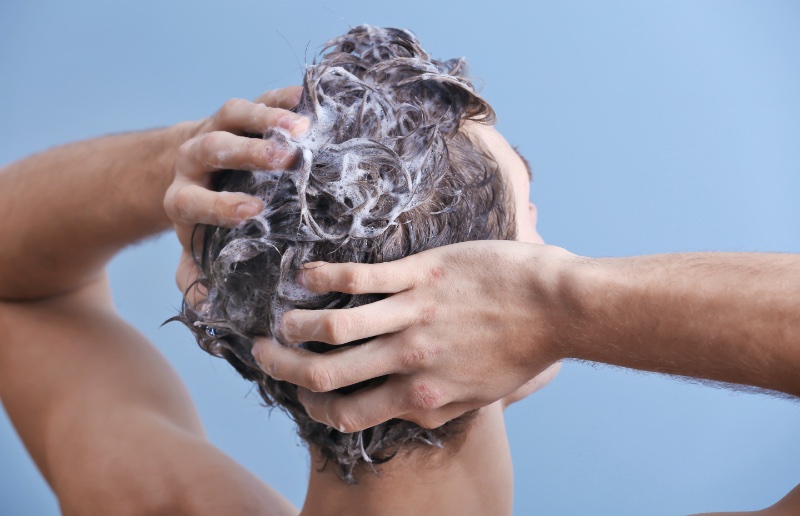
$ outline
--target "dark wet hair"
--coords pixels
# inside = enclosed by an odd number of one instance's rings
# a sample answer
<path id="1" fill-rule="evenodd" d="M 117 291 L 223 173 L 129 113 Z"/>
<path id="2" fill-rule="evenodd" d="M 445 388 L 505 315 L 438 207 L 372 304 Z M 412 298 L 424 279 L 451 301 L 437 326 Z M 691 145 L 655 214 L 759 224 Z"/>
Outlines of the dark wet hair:
<path id="1" fill-rule="evenodd" d="M 515 238 L 513 210 L 502 173 L 487 149 L 462 130 L 467 119 L 491 125 L 495 113 L 465 77 L 466 63 L 462 58 L 442 62 L 430 58 L 410 31 L 359 26 L 326 44 L 319 63 L 306 67 L 302 99 L 294 111 L 312 118 L 311 134 L 294 143 L 281 131 L 272 131 L 263 137 L 280 139 L 298 152 L 298 164 L 293 170 L 256 172 L 228 171 L 220 175 L 218 190 L 247 192 L 265 200 L 264 212 L 234 229 L 205 226 L 202 249 L 195 254 L 203 274 L 198 282 L 209 292 L 207 298 L 194 307 L 185 301 L 179 319 L 192 330 L 203 350 L 228 360 L 243 377 L 254 382 L 267 405 L 283 407 L 298 425 L 298 434 L 337 466 L 341 478 L 353 483 L 355 466 L 388 461 L 399 452 L 424 446 L 444 446 L 462 433 L 470 418 L 466 415 L 436 429 L 424 429 L 409 421 L 392 420 L 361 432 L 346 434 L 312 420 L 298 401 L 296 385 L 272 379 L 260 370 L 251 353 L 254 337 L 274 335 L 279 316 L 291 308 L 315 309 L 352 307 L 375 301 L 382 296 L 339 294 L 314 295 L 295 284 L 295 277 L 302 264 L 312 261 L 373 263 L 391 261 L 435 247 L 462 241 Z M 327 352 L 333 346 L 309 341 L 301 346 L 314 352 Z"/>

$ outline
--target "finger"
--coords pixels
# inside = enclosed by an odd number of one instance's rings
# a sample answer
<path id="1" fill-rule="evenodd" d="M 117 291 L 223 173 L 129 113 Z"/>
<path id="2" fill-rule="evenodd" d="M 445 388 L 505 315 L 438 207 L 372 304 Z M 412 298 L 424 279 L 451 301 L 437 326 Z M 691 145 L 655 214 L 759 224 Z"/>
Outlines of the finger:
<path id="1" fill-rule="evenodd" d="M 192 284 L 196 281 L 200 273 L 195 264 L 192 256 L 185 248 L 181 253 L 175 279 L 177 286 L 182 293 L 187 291 Z"/>
<path id="2" fill-rule="evenodd" d="M 473 403 L 463 402 L 453 402 L 435 410 L 423 412 L 414 412 L 398 416 L 397 418 L 413 422 L 422 428 L 433 429 L 438 428 L 470 411 L 480 407 Z"/>
<path id="3" fill-rule="evenodd" d="M 215 129 L 237 133 L 263 133 L 274 127 L 279 127 L 289 131 L 292 137 L 297 138 L 308 130 L 311 121 L 305 117 L 280 108 L 272 107 L 259 103 L 255 103 L 242 99 L 231 99 L 225 103 L 215 116 Z"/>
<path id="4" fill-rule="evenodd" d="M 304 349 L 285 346 L 272 339 L 258 339 L 253 349 L 253 354 L 264 372 L 276 379 L 283 380 L 316 392 L 326 392 L 374 378 L 390 374 L 396 371 L 398 362 L 394 346 L 384 340 L 378 339 L 359 345 L 323 354 L 315 353 Z"/>
<path id="5" fill-rule="evenodd" d="M 402 297 L 394 296 L 376 302 L 354 308 L 344 309 L 310 310 L 292 310 L 284 314 L 280 321 L 278 331 L 284 342 L 292 344 L 310 341 L 317 341 L 337 345 L 344 344 L 362 339 L 400 331 L 410 326 L 424 317 L 430 318 L 430 311 L 423 311 Z"/>
<path id="6" fill-rule="evenodd" d="M 297 278 L 297 283 L 316 293 L 337 292 L 355 294 L 378 293 L 396 293 L 411 288 L 417 279 L 419 267 L 414 264 L 413 256 L 392 262 L 371 264 L 312 262 L 304 265 Z"/>
<path id="7" fill-rule="evenodd" d="M 176 167 L 176 174 L 195 180 L 201 180 L 207 177 L 209 172 L 226 169 L 235 170 L 276 170 L 287 169 L 294 165 L 299 156 L 297 152 L 284 142 L 272 139 L 261 139 L 239 136 L 223 131 L 213 131 L 189 140 L 181 146 Z"/>
<path id="8" fill-rule="evenodd" d="M 170 194 L 164 204 L 168 215 L 173 222 L 178 223 L 176 229 L 180 241 L 185 247 L 190 241 L 191 233 L 195 224 L 205 224 L 223 227 L 234 227 L 246 220 L 260 213 L 263 209 L 263 204 L 261 200 L 252 196 L 237 192 L 215 192 L 194 184 L 186 184 L 175 188 Z"/>
<path id="9" fill-rule="evenodd" d="M 199 225 L 195 226 L 180 224 L 175 224 L 175 233 L 181 245 L 186 252 L 192 253 L 201 249 L 205 228 Z"/>
<path id="10" fill-rule="evenodd" d="M 184 296 L 185 301 L 192 307 L 196 307 L 201 301 L 207 297 L 207 290 L 200 284 L 196 282 L 200 275 L 200 271 L 195 263 L 193 258 L 189 252 L 184 250 L 181 255 L 178 268 L 176 274 L 176 282 L 179 289 Z"/>
<path id="11" fill-rule="evenodd" d="M 343 433 L 351 433 L 369 428 L 394 418 L 408 411 L 408 407 L 405 402 L 405 392 L 407 388 L 403 377 L 392 376 L 384 384 L 374 387 L 365 389 L 346 395 L 335 393 L 315 393 L 301 387 L 298 391 L 299 399 L 312 419 L 337 429 Z"/>
<path id="12" fill-rule="evenodd" d="M 173 221 L 176 235 L 185 250 L 197 249 L 202 242 L 203 229 L 202 224 L 206 224 L 222 227 L 235 227 L 250 218 L 261 212 L 263 204 L 259 199 L 245 194 L 229 192 L 213 192 L 194 185 L 186 185 L 183 189 L 189 189 L 184 195 L 191 196 L 189 200 L 181 201 L 181 212 L 176 208 L 174 203 L 167 209 L 167 213 Z M 199 196 L 192 193 L 197 192 Z"/>
<path id="13" fill-rule="evenodd" d="M 292 109 L 298 104 L 301 98 L 303 88 L 300 86 L 290 86 L 290 87 L 274 90 L 267 91 L 255 100 L 255 103 L 263 104 L 272 107 L 276 107 L 286 109 Z"/>

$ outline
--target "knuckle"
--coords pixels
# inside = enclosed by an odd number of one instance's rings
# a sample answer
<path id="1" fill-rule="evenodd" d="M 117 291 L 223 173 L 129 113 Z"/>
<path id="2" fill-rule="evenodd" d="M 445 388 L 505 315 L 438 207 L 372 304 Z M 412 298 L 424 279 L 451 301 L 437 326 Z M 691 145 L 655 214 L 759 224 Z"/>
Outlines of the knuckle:
<path id="1" fill-rule="evenodd" d="M 234 111 L 246 104 L 246 100 L 239 98 L 231 98 L 224 103 L 219 112 L 223 116 L 230 114 L 230 112 Z"/>
<path id="2" fill-rule="evenodd" d="M 407 346 L 402 355 L 401 360 L 401 365 L 408 370 L 415 370 L 423 368 L 430 365 L 434 353 L 432 348 L 423 343 L 414 343 Z"/>
<path id="3" fill-rule="evenodd" d="M 219 138 L 218 132 L 214 131 L 203 134 L 200 138 L 199 146 L 204 149 L 207 149 L 215 147 L 217 142 L 218 142 Z"/>
<path id="4" fill-rule="evenodd" d="M 174 194 L 172 202 L 174 210 L 179 214 L 182 219 L 185 219 L 190 213 L 193 199 L 190 191 L 185 188 L 179 188 Z"/>
<path id="5" fill-rule="evenodd" d="M 306 382 L 309 389 L 314 392 L 327 392 L 333 389 L 333 379 L 330 371 L 325 364 L 317 362 L 310 366 L 306 374 Z"/>
<path id="6" fill-rule="evenodd" d="M 428 381 L 418 381 L 412 384 L 408 397 L 408 403 L 410 408 L 417 411 L 429 411 L 441 407 L 443 404 L 444 397 L 440 390 L 433 385 Z"/>
<path id="7" fill-rule="evenodd" d="M 268 144 L 265 148 L 263 141 L 252 138 L 246 138 L 242 145 L 242 153 L 246 158 L 247 162 L 254 164 L 257 164 L 269 158 L 270 147 Z"/>
<path id="8" fill-rule="evenodd" d="M 192 138 L 187 140 L 180 145 L 178 149 L 178 155 L 180 159 L 184 159 L 190 155 L 193 147 L 196 142 L 197 138 Z"/>
<path id="9" fill-rule="evenodd" d="M 275 108 L 264 104 L 255 104 L 253 107 L 254 114 L 261 116 L 268 117 L 275 114 Z"/>
<path id="10" fill-rule="evenodd" d="M 443 267 L 439 266 L 433 266 L 429 271 L 429 277 L 428 279 L 430 284 L 435 284 L 441 281 L 445 276 L 445 271 Z"/>
<path id="11" fill-rule="evenodd" d="M 421 308 L 418 316 L 419 324 L 427 326 L 431 324 L 435 321 L 437 312 L 436 306 L 431 305 Z"/>
<path id="12" fill-rule="evenodd" d="M 220 132 L 215 131 L 207 133 L 200 137 L 200 140 L 198 145 L 201 153 L 204 156 L 212 156 L 216 154 L 216 150 L 220 142 L 221 136 Z M 207 159 L 203 160 L 207 162 Z"/>
<path id="13" fill-rule="evenodd" d="M 259 360 L 260 366 L 263 372 L 275 380 L 283 380 L 279 373 L 279 368 L 277 362 L 269 359 L 262 354 L 261 358 Z"/>
<path id="14" fill-rule="evenodd" d="M 175 190 L 175 186 L 171 185 L 165 194 L 164 198 L 162 202 L 164 210 L 170 219 L 174 222 L 174 218 Z"/>
<path id="15" fill-rule="evenodd" d="M 335 312 L 327 315 L 323 323 L 324 332 L 327 337 L 328 342 L 332 344 L 343 344 L 349 342 L 349 336 L 351 332 L 352 326 L 350 317 L 340 312 Z"/>
<path id="16" fill-rule="evenodd" d="M 227 222 L 235 220 L 235 210 L 236 208 L 235 201 L 228 192 L 222 192 L 213 194 L 209 214 L 215 225 L 219 226 L 223 225 Z"/>
<path id="17" fill-rule="evenodd" d="M 361 268 L 351 267 L 344 274 L 344 284 L 345 292 L 352 293 L 363 293 L 368 284 L 369 279 L 367 275 Z"/>

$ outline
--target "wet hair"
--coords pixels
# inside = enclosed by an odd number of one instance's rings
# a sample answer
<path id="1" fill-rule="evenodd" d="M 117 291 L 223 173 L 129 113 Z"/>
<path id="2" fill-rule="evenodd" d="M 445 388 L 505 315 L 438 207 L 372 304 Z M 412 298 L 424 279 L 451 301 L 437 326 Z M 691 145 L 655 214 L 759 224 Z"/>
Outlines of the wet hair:
<path id="1" fill-rule="evenodd" d="M 202 273 L 199 281 L 208 296 L 194 307 L 185 301 L 178 318 L 192 330 L 203 350 L 228 360 L 243 377 L 255 383 L 267 406 L 281 406 L 296 423 L 301 439 L 318 448 L 324 458 L 338 467 L 339 477 L 352 484 L 356 466 L 385 462 L 401 451 L 455 443 L 470 421 L 469 414 L 435 429 L 425 429 L 405 420 L 392 420 L 361 432 L 347 434 L 312 420 L 298 401 L 296 385 L 273 379 L 260 370 L 251 353 L 254 337 L 273 337 L 281 315 L 292 308 L 317 309 L 356 307 L 382 298 L 374 295 L 313 294 L 296 284 L 297 271 L 309 261 L 377 263 L 391 261 L 435 247 L 469 240 L 514 239 L 515 233 L 511 197 L 497 163 L 483 145 L 463 131 L 465 121 L 493 124 L 495 113 L 467 79 L 464 59 L 432 60 L 409 30 L 360 26 L 326 44 L 318 64 L 306 66 L 301 103 L 293 110 L 312 119 L 310 134 L 295 142 L 279 129 L 263 135 L 280 141 L 297 152 L 296 166 L 289 170 L 252 172 L 226 171 L 219 176 L 218 190 L 247 192 L 264 200 L 263 212 L 234 229 L 205 226 L 202 247 L 194 253 Z M 335 348 L 322 342 L 306 342 L 299 346 L 321 354 Z M 342 389 L 342 393 L 365 387 L 361 385 Z"/>

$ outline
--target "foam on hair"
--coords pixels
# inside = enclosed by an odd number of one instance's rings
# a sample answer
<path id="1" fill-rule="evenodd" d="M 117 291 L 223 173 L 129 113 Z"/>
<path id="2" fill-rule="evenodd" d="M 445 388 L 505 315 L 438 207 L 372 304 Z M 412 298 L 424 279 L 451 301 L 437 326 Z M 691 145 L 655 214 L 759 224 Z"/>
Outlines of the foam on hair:
<path id="1" fill-rule="evenodd" d="M 467 68 L 463 58 L 441 62 L 430 58 L 410 31 L 360 26 L 326 44 L 319 63 L 306 67 L 302 99 L 294 111 L 312 118 L 311 132 L 296 142 L 279 129 L 263 135 L 283 142 L 298 154 L 297 166 L 290 170 L 253 172 L 227 171 L 221 175 L 218 190 L 247 192 L 264 200 L 265 209 L 260 214 L 234 229 L 205 227 L 202 249 L 197 254 L 207 298 L 194 307 L 185 302 L 179 319 L 193 331 L 203 349 L 230 362 L 246 378 L 255 382 L 266 404 L 282 406 L 297 423 L 299 435 L 337 465 L 341 478 L 354 483 L 354 469 L 360 464 L 385 462 L 404 450 L 422 446 L 445 446 L 466 428 L 469 417 L 460 418 L 437 429 L 427 430 L 407 421 L 393 420 L 356 434 L 345 434 L 312 420 L 297 399 L 297 386 L 270 378 L 259 369 L 251 353 L 254 337 L 274 335 L 282 314 L 291 309 L 349 308 L 378 300 L 383 296 L 311 293 L 294 282 L 298 269 L 309 261 L 374 263 L 394 260 L 434 247 L 469 240 L 514 238 L 514 222 L 502 173 L 488 152 L 461 129 L 466 120 L 493 124 L 494 112 L 463 75 Z M 333 348 L 325 343 L 307 342 L 300 346 L 319 353 Z"/>

